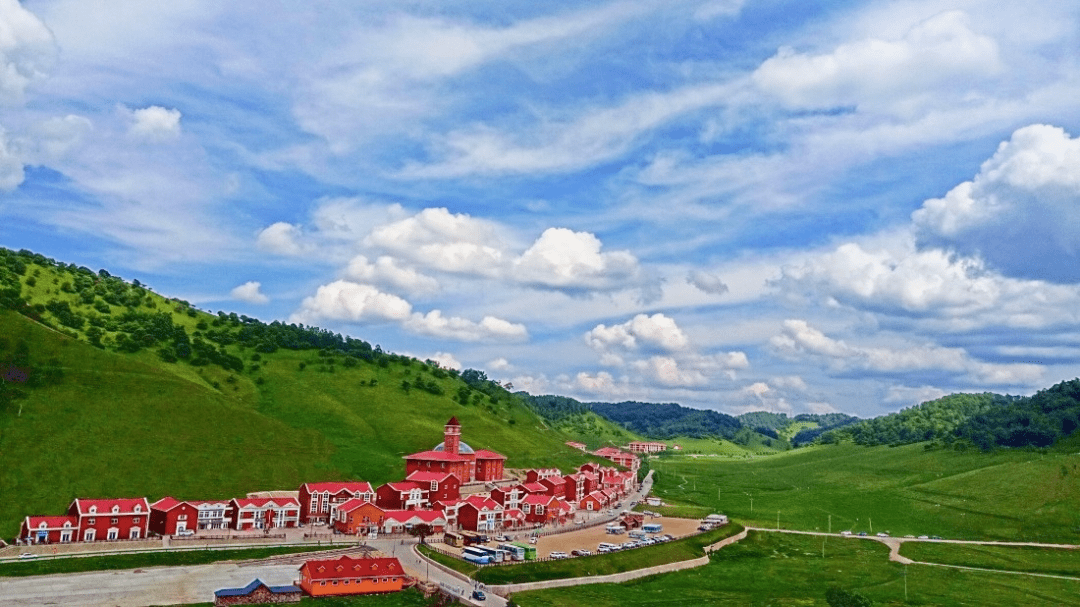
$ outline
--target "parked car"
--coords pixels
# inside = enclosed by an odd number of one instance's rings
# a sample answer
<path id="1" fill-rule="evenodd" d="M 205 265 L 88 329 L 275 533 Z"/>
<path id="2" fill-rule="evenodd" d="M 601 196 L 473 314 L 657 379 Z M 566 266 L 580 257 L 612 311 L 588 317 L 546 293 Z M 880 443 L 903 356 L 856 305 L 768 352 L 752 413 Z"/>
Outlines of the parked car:
<path id="1" fill-rule="evenodd" d="M 38 555 L 31 553 L 21 553 L 18 558 L 21 559 L 33 559 L 38 557 Z"/>
<path id="2" fill-rule="evenodd" d="M 177 531 L 175 535 L 183 537 L 189 536 L 193 536 L 195 533 L 195 531 L 191 529 L 182 529 Z"/>
<path id="3" fill-rule="evenodd" d="M 852 531 L 848 530 L 844 530 L 839 533 L 843 536 L 850 536 L 852 535 Z"/>
<path id="4" fill-rule="evenodd" d="M 509 542 L 510 538 L 508 536 L 504 535 L 499 535 L 495 537 L 495 540 L 501 542 Z"/>
<path id="5" fill-rule="evenodd" d="M 538 540 L 537 539 L 536 537 L 530 537 L 528 541 L 529 544 L 536 544 Z"/>
<path id="6" fill-rule="evenodd" d="M 472 598 L 476 600 L 486 600 L 486 595 L 483 591 L 479 590 L 474 590 L 472 594 Z"/>
<path id="7" fill-rule="evenodd" d="M 881 538 L 889 537 L 889 534 L 884 532 L 880 532 L 876 534 L 878 538 L 879 537 L 883 537 Z"/>
<path id="8" fill-rule="evenodd" d="M 563 559 L 568 558 L 567 553 L 560 551 L 549 552 L 549 558 L 556 559 Z"/>
<path id="9" fill-rule="evenodd" d="M 936 540 L 940 540 L 943 538 L 940 536 L 936 535 L 934 537 L 933 535 L 930 539 Z"/>
<path id="10" fill-rule="evenodd" d="M 865 537 L 868 535 L 867 532 L 859 532 L 859 537 Z"/>
<path id="11" fill-rule="evenodd" d="M 925 535 L 919 535 L 917 539 L 925 540 L 930 538 L 928 537 L 930 536 Z"/>

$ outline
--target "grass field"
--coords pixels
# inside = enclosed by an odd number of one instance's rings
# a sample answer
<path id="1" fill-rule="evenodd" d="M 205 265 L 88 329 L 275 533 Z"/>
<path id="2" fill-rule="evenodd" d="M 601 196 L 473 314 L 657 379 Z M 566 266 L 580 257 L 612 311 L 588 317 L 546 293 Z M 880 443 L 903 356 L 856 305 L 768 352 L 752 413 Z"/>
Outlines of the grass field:
<path id="1" fill-rule="evenodd" d="M 524 607 L 698 607 L 707 605 L 774 606 L 826 606 L 825 590 L 833 585 L 867 596 L 878 605 L 916 605 L 1010 607 L 1021 605 L 1029 607 L 1080 605 L 1080 582 L 921 566 L 905 566 L 887 562 L 888 548 L 871 541 L 827 540 L 822 558 L 822 538 L 751 532 L 746 539 L 714 553 L 708 566 L 619 584 L 592 585 L 518 593 L 513 598 Z"/>
<path id="2" fill-rule="evenodd" d="M 1018 571 L 1070 576 L 1080 578 L 1080 549 L 1053 549 L 1019 546 L 1014 547 L 1006 546 L 962 545 L 919 542 L 905 542 L 900 549 L 901 555 L 920 562 L 924 562 L 1013 571 Z"/>
<path id="3" fill-rule="evenodd" d="M 988 454 L 945 450 L 926 451 L 922 445 L 870 448 L 848 445 L 805 448 L 768 457 L 742 461 L 728 461 L 712 458 L 660 458 L 650 463 L 655 473 L 654 493 L 670 503 L 724 513 L 750 526 L 776 527 L 778 517 L 782 528 L 823 531 L 830 530 L 887 531 L 894 535 L 938 535 L 952 539 L 1005 540 L 1029 540 L 1056 543 L 1080 543 L 1080 456 L 1066 452 L 1001 452 Z"/>
<path id="4" fill-rule="evenodd" d="M 192 550 L 109 555 L 36 560 L 12 562 L 0 564 L 0 577 L 16 577 L 104 570 L 128 569 L 157 566 L 170 566 L 199 565 L 223 561 L 232 561 L 264 558 L 277 555 L 319 551 L 327 548 L 311 546 L 292 546 L 284 547 L 253 548 L 230 550 Z"/>
<path id="5" fill-rule="evenodd" d="M 742 526 L 731 524 L 720 529 L 672 542 L 608 554 L 523 564 L 481 568 L 473 577 L 482 582 L 492 585 L 520 583 L 585 576 L 606 575 L 641 569 L 676 562 L 689 560 L 703 556 L 705 547 L 742 531 Z"/>

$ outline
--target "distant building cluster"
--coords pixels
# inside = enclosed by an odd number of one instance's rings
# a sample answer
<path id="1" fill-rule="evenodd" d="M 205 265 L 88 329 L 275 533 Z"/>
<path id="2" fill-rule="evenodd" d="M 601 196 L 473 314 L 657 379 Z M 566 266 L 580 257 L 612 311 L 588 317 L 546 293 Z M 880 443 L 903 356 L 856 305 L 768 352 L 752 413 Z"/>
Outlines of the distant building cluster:
<path id="1" fill-rule="evenodd" d="M 461 441 L 461 424 L 453 417 L 445 424 L 443 442 L 430 450 L 406 455 L 406 479 L 373 488 L 370 483 L 361 481 L 304 482 L 296 492 L 272 492 L 270 496 L 235 498 L 224 500 L 180 500 L 168 495 L 151 504 L 145 497 L 117 499 L 75 499 L 65 516 L 26 516 L 18 540 L 30 544 L 134 540 L 153 535 L 183 536 L 214 530 L 252 531 L 324 525 L 339 533 L 358 535 L 403 533 L 424 524 L 434 533 L 447 530 L 494 531 L 569 522 L 577 511 L 597 511 L 612 505 L 633 490 L 640 461 L 636 455 L 607 446 L 592 453 L 629 469 L 625 471 L 589 462 L 568 475 L 555 468 L 527 470 L 524 482 L 503 479 L 506 456 L 487 450 L 475 450 Z M 462 486 L 468 484 L 487 490 L 462 497 Z"/>
<path id="2" fill-rule="evenodd" d="M 667 450 L 667 444 L 660 442 L 631 441 L 626 448 L 632 452 L 639 453 L 655 453 L 662 452 Z"/>

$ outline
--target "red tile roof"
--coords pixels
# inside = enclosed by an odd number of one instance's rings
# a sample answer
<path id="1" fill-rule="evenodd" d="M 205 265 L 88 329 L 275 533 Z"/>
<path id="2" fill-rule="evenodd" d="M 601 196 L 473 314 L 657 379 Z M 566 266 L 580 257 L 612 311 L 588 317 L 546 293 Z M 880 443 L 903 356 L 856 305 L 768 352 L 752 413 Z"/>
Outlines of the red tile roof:
<path id="1" fill-rule="evenodd" d="M 456 418 L 456 416 L 452 416 L 446 425 L 451 426 L 459 426 L 461 425 Z"/>
<path id="2" fill-rule="evenodd" d="M 519 486 L 528 493 L 544 493 L 550 489 L 542 484 L 538 482 L 532 483 L 526 483 Z"/>
<path id="3" fill-rule="evenodd" d="M 467 503 L 479 509 L 497 510 L 503 507 L 489 497 L 478 495 L 472 495 L 463 500 Z"/>
<path id="4" fill-rule="evenodd" d="M 419 483 L 410 481 L 406 481 L 404 482 L 396 482 L 388 483 L 384 486 L 388 486 L 397 491 L 404 492 L 410 491 L 414 489 L 424 489 L 425 487 Z"/>
<path id="5" fill-rule="evenodd" d="M 449 461 L 452 462 L 468 462 L 469 458 L 460 455 L 442 451 L 436 451 L 431 450 L 420 452 L 404 456 L 404 459 L 411 460 Z"/>
<path id="6" fill-rule="evenodd" d="M 41 523 L 45 523 L 47 528 L 63 528 L 65 523 L 69 523 L 71 527 L 76 527 L 78 523 L 78 518 L 69 516 L 26 516 L 26 522 L 29 529 L 38 529 Z"/>
<path id="7" fill-rule="evenodd" d="M 150 505 L 153 510 L 168 511 L 177 506 L 184 503 L 170 496 L 165 496 L 156 502 Z"/>
<path id="8" fill-rule="evenodd" d="M 285 498 L 235 498 L 234 500 L 239 508 L 250 507 L 292 507 L 299 508 L 300 505 L 297 499 L 289 497 Z"/>
<path id="9" fill-rule="evenodd" d="M 390 557 L 376 558 L 353 558 L 346 555 L 337 559 L 317 560 L 306 561 L 301 567 L 301 571 L 305 573 L 309 579 L 318 580 L 369 577 L 379 577 L 389 575 L 402 575 L 403 571 L 400 563 L 397 558 Z"/>
<path id="10" fill-rule="evenodd" d="M 483 449 L 479 449 L 475 451 L 476 459 L 500 459 L 504 460 L 508 458 L 504 455 L 488 450 Z"/>
<path id="11" fill-rule="evenodd" d="M 150 509 L 146 497 L 141 498 L 94 499 L 75 498 L 74 504 L 80 514 L 85 515 L 90 513 L 90 508 L 96 506 L 98 514 L 111 513 L 113 506 L 119 506 L 119 513 L 133 513 L 138 505 L 141 513 L 148 513 Z"/>
<path id="12" fill-rule="evenodd" d="M 434 481 L 439 482 L 451 476 L 457 476 L 443 472 L 415 471 L 406 477 L 406 481 L 425 482 L 429 482 Z"/>
<path id="13" fill-rule="evenodd" d="M 382 509 L 377 507 L 373 503 L 357 498 L 352 498 L 336 506 L 337 511 L 350 512 L 364 505 L 369 505 L 381 511 Z"/>
<path id="14" fill-rule="evenodd" d="M 369 482 L 351 481 L 337 482 L 331 481 L 327 482 L 306 483 L 302 486 L 307 488 L 308 493 L 321 493 L 326 492 L 333 493 L 337 493 L 344 490 L 354 493 L 371 493 L 373 490 Z"/>

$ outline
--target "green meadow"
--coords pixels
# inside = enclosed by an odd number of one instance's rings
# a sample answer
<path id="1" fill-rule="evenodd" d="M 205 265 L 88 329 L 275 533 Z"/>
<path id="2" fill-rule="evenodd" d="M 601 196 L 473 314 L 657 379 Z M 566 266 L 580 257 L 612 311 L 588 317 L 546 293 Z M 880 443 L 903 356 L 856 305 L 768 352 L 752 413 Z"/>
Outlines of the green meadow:
<path id="1" fill-rule="evenodd" d="M 901 547 L 900 554 L 919 562 L 923 562 L 1012 571 L 1016 571 L 1068 576 L 1080 578 L 1080 549 L 1051 549 L 1038 547 L 1022 546 L 960 545 L 955 544 L 924 542 L 906 542 Z"/>
<path id="2" fill-rule="evenodd" d="M 820 531 L 887 532 L 893 535 L 936 535 L 953 539 L 996 540 L 1025 540 L 1055 543 L 1080 543 L 1080 457 L 1073 448 L 1048 451 L 1000 451 L 992 453 L 928 450 L 921 444 L 898 447 L 864 447 L 847 444 L 805 448 L 770 456 L 742 461 L 719 458 L 657 458 L 649 460 L 655 475 L 654 493 L 673 505 L 722 512 L 749 526 Z"/>
<path id="3" fill-rule="evenodd" d="M 637 607 L 727 605 L 754 606 L 825 606 L 825 590 L 833 585 L 863 595 L 878 605 L 906 605 L 1030 607 L 1080 605 L 1080 582 L 991 572 L 981 572 L 915 565 L 906 566 L 888 562 L 888 548 L 878 542 L 771 533 L 751 532 L 746 539 L 712 554 L 708 566 L 679 572 L 644 578 L 621 584 L 603 584 L 517 593 L 513 599 L 524 607 Z"/>

